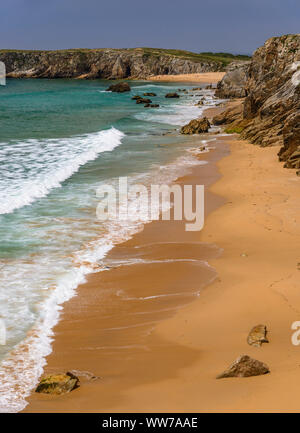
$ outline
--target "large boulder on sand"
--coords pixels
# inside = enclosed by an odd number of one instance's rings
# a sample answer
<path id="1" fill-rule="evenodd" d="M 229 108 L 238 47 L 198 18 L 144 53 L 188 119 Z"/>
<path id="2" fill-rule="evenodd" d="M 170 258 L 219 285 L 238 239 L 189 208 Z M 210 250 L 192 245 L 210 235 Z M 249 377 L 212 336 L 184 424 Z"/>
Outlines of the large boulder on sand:
<path id="1" fill-rule="evenodd" d="M 106 89 L 106 91 L 116 92 L 121 93 L 131 91 L 131 89 L 128 83 L 126 82 L 119 82 L 121 83 L 113 84 Z"/>
<path id="2" fill-rule="evenodd" d="M 191 120 L 188 124 L 183 126 L 180 131 L 181 134 L 197 134 L 204 133 L 208 132 L 208 131 L 210 127 L 210 123 L 206 116 L 200 119 L 195 119 Z"/>
<path id="3" fill-rule="evenodd" d="M 267 334 L 267 329 L 265 325 L 260 324 L 253 327 L 250 332 L 247 338 L 247 340 L 248 344 L 256 347 L 260 347 L 263 343 L 268 343 Z"/>
<path id="4" fill-rule="evenodd" d="M 254 359 L 246 355 L 242 355 L 233 362 L 224 372 L 217 376 L 217 379 L 223 378 L 238 377 L 246 377 L 262 375 L 269 373 L 270 371 L 268 366 L 262 362 Z"/>
<path id="5" fill-rule="evenodd" d="M 43 378 L 38 385 L 35 392 L 40 393 L 54 394 L 59 395 L 67 393 L 79 387 L 79 379 L 73 374 L 69 372 L 65 374 L 50 375 Z"/>

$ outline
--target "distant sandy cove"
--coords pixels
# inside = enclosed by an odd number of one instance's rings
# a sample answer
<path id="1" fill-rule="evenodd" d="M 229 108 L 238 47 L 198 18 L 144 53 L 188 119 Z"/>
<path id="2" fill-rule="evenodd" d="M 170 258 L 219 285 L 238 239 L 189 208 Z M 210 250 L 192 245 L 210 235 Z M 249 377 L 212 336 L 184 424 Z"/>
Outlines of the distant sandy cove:
<path id="1" fill-rule="evenodd" d="M 176 75 L 159 75 L 153 76 L 148 80 L 153 81 L 177 82 L 188 82 L 211 83 L 216 83 L 222 79 L 225 74 L 225 72 L 209 72 L 205 73 L 182 74 Z"/>

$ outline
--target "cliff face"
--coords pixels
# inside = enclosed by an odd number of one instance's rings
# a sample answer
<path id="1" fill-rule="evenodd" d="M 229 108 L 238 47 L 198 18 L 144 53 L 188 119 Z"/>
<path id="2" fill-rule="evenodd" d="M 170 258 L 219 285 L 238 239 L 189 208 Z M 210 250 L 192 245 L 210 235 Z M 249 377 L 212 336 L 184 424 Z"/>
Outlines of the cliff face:
<path id="1" fill-rule="evenodd" d="M 0 51 L 0 61 L 5 63 L 8 77 L 20 78 L 24 77 L 29 78 L 84 78 L 91 79 L 95 78 L 114 79 L 131 78 L 144 79 L 153 75 L 168 74 L 175 74 L 196 73 L 222 70 L 223 66 L 221 62 L 205 59 L 195 53 L 182 52 L 178 55 L 168 53 L 168 50 L 162 50 L 138 49 L 126 49 L 122 50 L 114 49 L 76 50 L 48 51 Z"/>
<path id="2" fill-rule="evenodd" d="M 232 119 L 233 123 L 230 127 L 242 130 L 241 136 L 261 146 L 278 145 L 282 146 L 279 152 L 279 159 L 286 162 L 285 167 L 300 169 L 300 34 L 271 38 L 260 48 L 255 52 L 249 67 L 247 80 L 244 88 L 246 95 L 239 120 Z M 219 124 L 221 119 L 216 119 Z M 229 116 L 227 112 L 227 121 Z"/>
<path id="3" fill-rule="evenodd" d="M 215 93 L 217 97 L 222 98 L 242 98 L 246 96 L 246 84 L 248 79 L 249 73 L 250 62 L 233 62 L 227 69 L 226 75 L 223 78 L 217 85 L 217 89 Z"/>

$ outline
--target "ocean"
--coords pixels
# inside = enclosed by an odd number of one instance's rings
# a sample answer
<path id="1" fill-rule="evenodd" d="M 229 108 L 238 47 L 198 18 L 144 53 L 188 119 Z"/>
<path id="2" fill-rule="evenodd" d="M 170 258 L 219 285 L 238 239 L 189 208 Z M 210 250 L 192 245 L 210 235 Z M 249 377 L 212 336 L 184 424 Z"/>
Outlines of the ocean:
<path id="1" fill-rule="evenodd" d="M 115 245 L 128 239 L 143 227 L 142 223 L 132 221 L 116 222 L 112 221 L 102 222 L 96 220 L 97 188 L 104 184 L 116 185 L 119 177 L 127 176 L 129 184 L 170 183 L 194 165 L 204 163 L 193 156 L 195 138 L 178 135 L 178 128 L 193 118 L 200 116 L 204 109 L 216 103 L 211 90 L 202 90 L 201 94 L 205 96 L 205 104 L 202 108 L 194 105 L 200 98 L 199 91 L 181 93 L 180 99 L 166 99 L 165 94 L 183 87 L 189 90 L 193 87 L 177 83 L 162 84 L 131 80 L 131 92 L 121 94 L 104 91 L 110 83 L 99 80 L 91 81 L 73 80 L 22 79 L 7 81 L 7 86 L 0 88 L 0 306 L 0 318 L 6 327 L 6 345 L 0 345 L 0 412 L 18 412 L 26 406 L 26 398 L 37 383 L 42 372 L 46 356 L 51 352 L 52 330 L 59 318 L 63 303 L 76 294 L 76 289 L 89 273 L 105 270 L 105 255 Z M 145 108 L 131 100 L 132 95 L 154 92 L 158 95 L 152 98 L 153 103 L 161 104 L 159 108 Z"/>

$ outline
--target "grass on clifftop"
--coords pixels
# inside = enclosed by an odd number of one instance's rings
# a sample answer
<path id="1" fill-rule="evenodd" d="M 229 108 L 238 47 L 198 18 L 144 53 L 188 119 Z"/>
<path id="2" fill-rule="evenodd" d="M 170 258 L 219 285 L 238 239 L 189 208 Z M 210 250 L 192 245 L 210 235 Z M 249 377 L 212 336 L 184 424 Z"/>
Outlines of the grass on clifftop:
<path id="1" fill-rule="evenodd" d="M 234 55 L 230 53 L 214 53 L 210 52 L 196 53 L 188 51 L 171 49 L 164 49 L 146 48 L 144 47 L 140 49 L 143 50 L 145 54 L 152 55 L 169 55 L 186 59 L 198 62 L 214 62 L 222 64 L 225 68 L 226 66 L 233 61 L 246 61 L 251 59 L 251 57 L 244 55 Z"/>

